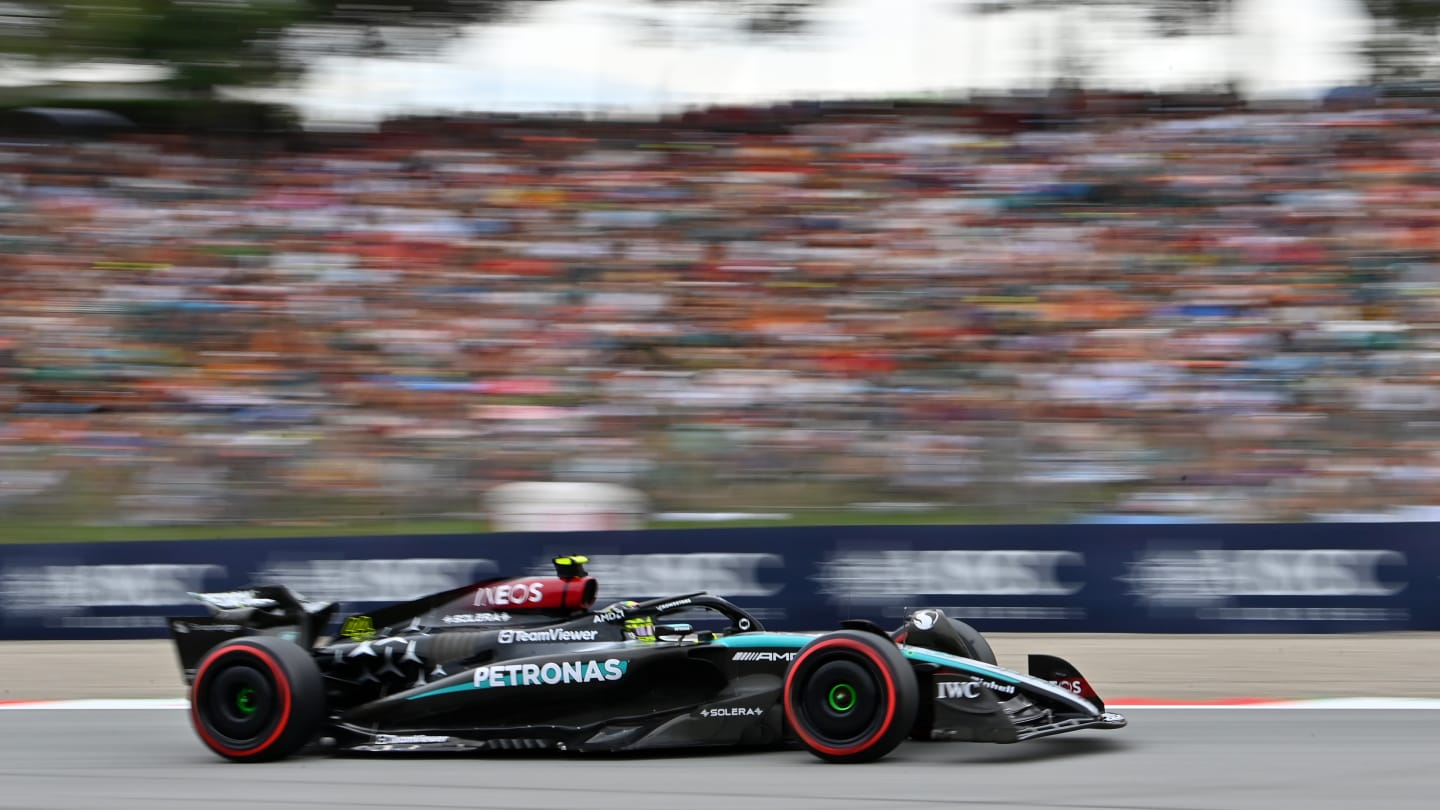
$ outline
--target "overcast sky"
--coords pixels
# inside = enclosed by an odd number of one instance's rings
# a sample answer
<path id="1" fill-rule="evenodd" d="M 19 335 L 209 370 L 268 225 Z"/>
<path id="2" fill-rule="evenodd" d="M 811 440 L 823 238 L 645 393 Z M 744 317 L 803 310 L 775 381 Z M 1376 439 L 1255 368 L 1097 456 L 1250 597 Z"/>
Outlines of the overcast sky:
<path id="1" fill-rule="evenodd" d="M 325 58 L 316 63 L 298 94 L 264 95 L 300 105 L 310 120 L 370 120 L 402 111 L 596 111 L 604 109 L 646 112 L 705 104 L 887 95 L 903 96 L 1040 86 L 1051 79 L 1059 43 L 1070 42 L 1090 66 L 1091 84 L 1153 89 L 1207 85 L 1233 75 L 1251 95 L 1311 96 L 1364 77 L 1364 63 L 1354 55 L 1370 28 L 1357 0 L 1238 0 L 1237 36 L 1208 35 L 1166 40 L 1147 36 L 1142 21 L 1074 8 L 1057 14 L 1020 14 L 976 18 L 964 12 L 974 0 L 827 0 L 815 32 L 803 39 L 750 41 L 717 28 L 714 11 L 654 6 L 642 0 L 565 0 L 541 5 L 535 15 L 520 23 L 474 28 L 433 60 L 408 62 Z M 646 13 L 667 15 L 675 34 L 669 39 L 644 39 L 638 20 Z M 0 85 L 29 83 L 42 77 L 7 69 Z M 149 71 L 104 69 L 105 79 L 149 78 Z M 95 79 L 95 70 L 61 71 L 65 79 Z"/>
<path id="2" fill-rule="evenodd" d="M 643 5 L 627 0 L 567 0 L 542 6 L 539 14 L 521 23 L 475 29 L 439 60 L 428 62 L 366 62 L 332 58 L 317 65 L 299 98 L 312 118 L 364 119 L 395 110 L 588 110 L 622 108 L 650 111 L 682 105 L 884 94 L 900 95 L 1031 86 L 1051 74 L 1045 63 L 1060 37 L 1054 16 L 1020 15 L 976 19 L 963 13 L 968 0 L 831 0 L 816 32 L 805 40 L 765 45 L 703 31 L 703 13 L 669 11 L 682 33 L 670 44 L 643 41 L 634 22 Z M 1070 22 L 1099 82 L 1134 87 L 1170 88 L 1206 82 L 1230 72 L 1244 80 L 1247 91 L 1265 95 L 1312 95 L 1363 76 L 1363 64 L 1352 53 L 1369 28 L 1355 0 L 1241 0 L 1237 39 L 1214 36 L 1146 41 L 1139 22 L 1101 25 L 1072 10 Z"/>

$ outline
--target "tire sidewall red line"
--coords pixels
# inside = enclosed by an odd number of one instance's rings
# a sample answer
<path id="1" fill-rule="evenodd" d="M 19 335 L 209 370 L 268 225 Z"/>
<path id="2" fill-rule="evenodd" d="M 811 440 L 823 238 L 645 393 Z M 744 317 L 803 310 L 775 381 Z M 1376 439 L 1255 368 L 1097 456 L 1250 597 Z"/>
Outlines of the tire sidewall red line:
<path id="1" fill-rule="evenodd" d="M 196 673 L 191 691 L 190 708 L 192 723 L 204 742 L 214 750 L 226 756 L 238 758 L 246 758 L 261 755 L 277 741 L 287 728 L 292 709 L 292 698 L 288 680 L 277 659 L 264 649 L 243 644 L 227 648 L 207 659 Z M 269 736 L 256 747 L 245 749 L 233 749 L 216 740 L 206 728 L 199 715 L 199 693 L 205 674 L 217 662 L 229 656 L 245 654 L 261 660 L 270 672 L 281 700 L 280 716 Z"/>
<path id="2" fill-rule="evenodd" d="M 805 661 L 815 653 L 834 648 L 842 648 L 858 652 L 870 660 L 880 672 L 886 693 L 884 720 L 870 736 L 855 744 L 844 748 L 831 746 L 817 740 L 798 725 L 792 722 L 792 729 L 805 743 L 821 753 L 836 757 L 851 756 L 861 753 L 876 743 L 887 732 L 894 720 L 898 697 L 889 665 L 877 652 L 861 642 L 846 638 L 837 638 L 819 642 L 806 649 L 793 664 L 786 676 L 784 692 L 784 708 L 787 716 L 796 716 L 791 695 L 794 679 Z"/>

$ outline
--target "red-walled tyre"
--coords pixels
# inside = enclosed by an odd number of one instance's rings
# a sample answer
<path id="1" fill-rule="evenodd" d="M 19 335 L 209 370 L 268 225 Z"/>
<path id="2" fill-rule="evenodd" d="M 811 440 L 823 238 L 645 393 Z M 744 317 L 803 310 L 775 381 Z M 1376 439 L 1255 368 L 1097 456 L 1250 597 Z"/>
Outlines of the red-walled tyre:
<path id="1" fill-rule="evenodd" d="M 273 637 L 258 636 L 235 639 L 217 646 L 204 657 L 197 668 L 190 695 L 192 724 L 204 744 L 218 755 L 236 762 L 276 761 L 297 752 L 317 735 L 326 717 L 323 677 L 309 653 L 294 643 Z"/>
<path id="2" fill-rule="evenodd" d="M 822 635 L 803 648 L 787 671 L 782 700 L 787 724 L 802 744 L 821 759 L 833 762 L 869 762 L 883 757 L 906 739 L 914 721 L 919 701 L 918 683 L 906 658 L 891 640 L 869 633 L 848 630 Z"/>

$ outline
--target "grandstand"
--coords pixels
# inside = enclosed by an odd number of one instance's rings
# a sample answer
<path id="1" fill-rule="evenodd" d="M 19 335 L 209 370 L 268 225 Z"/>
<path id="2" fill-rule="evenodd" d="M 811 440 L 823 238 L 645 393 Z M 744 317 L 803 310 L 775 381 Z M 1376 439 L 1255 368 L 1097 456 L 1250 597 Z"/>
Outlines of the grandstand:
<path id="1" fill-rule="evenodd" d="M 239 523 L 475 514 L 488 487 L 515 480 L 622 482 L 646 493 L 659 510 L 810 511 L 881 502 L 948 508 L 957 519 L 1060 520 L 1095 514 L 1249 521 L 1411 515 L 1430 506 L 1440 463 L 1435 407 L 1440 171 L 1428 101 L 1339 94 L 1318 107 L 1257 110 L 1229 94 L 1095 96 L 1069 93 L 957 103 L 824 103 L 700 111 L 657 122 L 485 116 L 394 120 L 374 133 L 298 134 L 233 147 L 242 132 L 213 137 L 141 130 L 61 141 L 13 136 L 0 148 L 0 309 L 3 478 L 0 505 L 8 521 Z"/>

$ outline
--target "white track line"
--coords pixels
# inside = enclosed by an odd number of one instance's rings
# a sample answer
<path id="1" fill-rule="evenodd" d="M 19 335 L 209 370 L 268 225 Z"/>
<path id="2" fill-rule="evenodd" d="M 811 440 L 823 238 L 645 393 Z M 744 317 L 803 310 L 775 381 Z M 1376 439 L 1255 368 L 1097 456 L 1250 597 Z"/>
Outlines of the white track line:
<path id="1" fill-rule="evenodd" d="M 81 700 L 39 701 L 6 704 L 0 703 L 0 711 L 31 710 L 165 710 L 188 709 L 189 701 L 185 699 L 87 699 Z"/>

